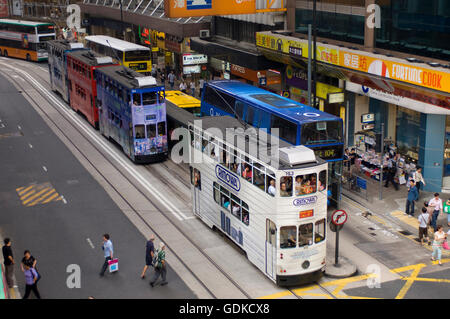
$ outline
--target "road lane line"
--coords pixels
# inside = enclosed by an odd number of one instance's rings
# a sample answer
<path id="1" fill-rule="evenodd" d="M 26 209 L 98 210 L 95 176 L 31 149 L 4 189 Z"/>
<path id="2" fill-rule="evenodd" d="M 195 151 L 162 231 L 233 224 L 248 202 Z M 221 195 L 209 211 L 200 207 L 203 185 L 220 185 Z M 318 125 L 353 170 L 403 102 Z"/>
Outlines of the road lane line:
<path id="1" fill-rule="evenodd" d="M 44 171 L 47 172 L 48 171 L 46 167 L 47 166 L 43 166 Z"/>
<path id="2" fill-rule="evenodd" d="M 29 147 L 32 148 L 33 148 L 32 144 L 28 143 Z"/>
<path id="3" fill-rule="evenodd" d="M 95 248 L 91 240 L 89 239 L 91 238 L 88 238 L 86 239 L 88 243 L 92 249 L 96 249 Z"/>

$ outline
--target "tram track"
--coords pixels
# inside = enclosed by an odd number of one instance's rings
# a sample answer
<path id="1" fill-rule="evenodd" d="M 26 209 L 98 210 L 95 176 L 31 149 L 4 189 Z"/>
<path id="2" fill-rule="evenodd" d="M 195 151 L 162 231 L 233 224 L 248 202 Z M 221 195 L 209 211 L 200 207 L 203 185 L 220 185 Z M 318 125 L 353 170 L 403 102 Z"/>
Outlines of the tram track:
<path id="1" fill-rule="evenodd" d="M 47 96 L 32 83 L 17 81 L 12 75 L 1 70 L 0 72 L 6 77 L 10 79 L 16 86 L 22 89 L 22 94 L 27 95 L 30 100 L 33 100 L 24 83 L 29 83 L 35 90 L 50 106 L 54 110 L 76 131 L 96 150 L 101 154 L 103 158 L 115 168 L 121 176 L 133 186 L 165 219 L 184 237 L 186 241 L 193 245 L 198 251 L 205 258 L 235 287 L 247 298 L 251 299 L 251 296 L 219 265 L 196 243 L 192 241 L 190 236 L 179 226 L 166 216 L 160 207 L 161 205 L 151 198 L 135 184 L 135 182 L 118 168 L 116 163 L 110 158 L 104 155 L 100 147 L 90 139 L 80 132 L 73 121 L 69 120 L 60 108 L 55 105 L 55 101 Z M 91 166 L 129 207 L 138 218 L 159 238 L 167 243 L 168 241 L 153 227 L 149 224 L 138 210 L 121 193 L 119 189 L 111 183 L 108 179 L 83 152 L 78 145 L 73 142 L 64 128 L 53 119 L 44 108 L 36 103 L 34 104 L 46 117 L 54 126 L 67 140 Z M 180 256 L 168 244 L 167 247 L 171 252 L 208 293 L 212 297 L 216 299 L 219 298 L 215 294 L 208 286 L 195 272 L 190 266 L 186 264 Z M 36 75 L 48 84 L 49 81 L 32 70 L 25 71 L 21 69 L 25 66 L 17 63 L 13 63 L 14 66 L 30 76 Z M 67 107 L 70 111 L 70 107 L 65 104 L 59 96 L 57 98 L 52 95 L 63 107 Z M 8 65 L 3 65 L 11 69 L 12 67 Z M 16 74 L 20 72 L 15 71 Z"/>

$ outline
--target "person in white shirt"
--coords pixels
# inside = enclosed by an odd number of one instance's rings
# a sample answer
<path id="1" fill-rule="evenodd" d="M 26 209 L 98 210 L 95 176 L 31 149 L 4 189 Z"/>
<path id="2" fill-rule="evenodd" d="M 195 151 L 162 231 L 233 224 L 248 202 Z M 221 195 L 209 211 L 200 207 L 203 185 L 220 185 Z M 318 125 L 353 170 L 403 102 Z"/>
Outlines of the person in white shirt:
<path id="1" fill-rule="evenodd" d="M 417 169 L 413 176 L 413 178 L 416 182 L 416 186 L 419 193 L 420 195 L 420 190 L 424 188 L 422 187 L 426 185 L 426 184 L 424 179 L 422 175 L 422 169 L 421 167 L 417 167 Z"/>
<path id="2" fill-rule="evenodd" d="M 423 206 L 422 211 L 418 218 L 419 224 L 419 241 L 420 239 L 422 246 L 424 243 L 423 238 L 425 238 L 427 242 L 429 242 L 428 233 L 428 225 L 430 217 L 430 215 L 429 215 L 426 207 L 424 207 Z"/>
<path id="3" fill-rule="evenodd" d="M 182 91 L 183 93 L 187 93 L 186 92 L 187 87 L 185 82 L 183 81 L 182 81 L 179 86 L 181 92 Z"/>
<path id="4" fill-rule="evenodd" d="M 268 188 L 268 192 L 271 196 L 275 196 L 276 194 L 275 181 L 276 180 L 272 179 L 270 180 L 270 184 Z"/>
<path id="5" fill-rule="evenodd" d="M 191 80 L 190 84 L 191 94 L 194 98 L 195 95 L 195 88 L 196 90 L 195 84 L 195 80 Z"/>
<path id="6" fill-rule="evenodd" d="M 203 96 L 202 95 L 203 88 L 204 86 L 204 82 L 205 82 L 203 78 L 200 78 L 199 83 L 199 97 Z"/>
<path id="7" fill-rule="evenodd" d="M 431 221 L 431 224 L 435 232 L 437 231 L 437 221 L 439 214 L 443 209 L 443 205 L 442 201 L 439 197 L 439 193 L 435 193 L 434 195 L 435 197 L 428 202 L 430 203 L 428 203 L 430 207 L 434 207 L 434 210 Z"/>

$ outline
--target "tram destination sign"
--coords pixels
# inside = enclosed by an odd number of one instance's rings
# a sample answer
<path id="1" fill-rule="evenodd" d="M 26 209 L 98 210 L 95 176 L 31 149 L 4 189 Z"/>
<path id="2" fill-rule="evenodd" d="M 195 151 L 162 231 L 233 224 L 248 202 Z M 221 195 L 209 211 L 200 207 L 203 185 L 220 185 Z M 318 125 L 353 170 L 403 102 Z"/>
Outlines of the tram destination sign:
<path id="1" fill-rule="evenodd" d="M 216 165 L 215 172 L 218 179 L 232 188 L 237 191 L 240 191 L 240 187 L 241 187 L 239 179 L 239 177 L 234 174 L 226 169 L 220 166 L 221 165 Z"/>
<path id="2" fill-rule="evenodd" d="M 317 196 L 309 196 L 311 197 L 298 198 L 293 201 L 294 206 L 300 206 L 304 205 L 315 204 L 317 200 Z"/>

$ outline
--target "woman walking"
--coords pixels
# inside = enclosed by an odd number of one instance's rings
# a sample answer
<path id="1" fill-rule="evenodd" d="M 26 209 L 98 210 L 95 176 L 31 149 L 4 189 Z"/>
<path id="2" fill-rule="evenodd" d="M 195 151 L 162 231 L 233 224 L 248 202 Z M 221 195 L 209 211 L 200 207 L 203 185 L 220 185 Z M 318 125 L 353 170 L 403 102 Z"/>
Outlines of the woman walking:
<path id="1" fill-rule="evenodd" d="M 37 271 L 36 265 L 37 261 L 31 254 L 29 250 L 25 250 L 24 253 L 24 257 L 22 258 L 21 267 L 22 271 L 26 270 L 24 268 L 25 265 L 29 265 L 30 267 L 35 269 Z"/>
<path id="2" fill-rule="evenodd" d="M 437 225 L 437 230 L 434 235 L 434 240 L 432 245 L 433 249 L 433 251 L 431 259 L 433 261 L 435 261 L 435 254 L 436 256 L 440 266 L 441 264 L 442 246 L 447 236 L 447 235 L 443 230 L 443 229 L 442 225 Z"/>
<path id="3" fill-rule="evenodd" d="M 25 289 L 25 293 L 23 297 L 23 299 L 28 299 L 29 296 L 30 294 L 32 290 L 37 299 L 41 299 L 37 286 L 38 274 L 35 269 L 31 267 L 27 264 L 25 264 L 24 267 L 25 282 L 26 284 Z"/>

